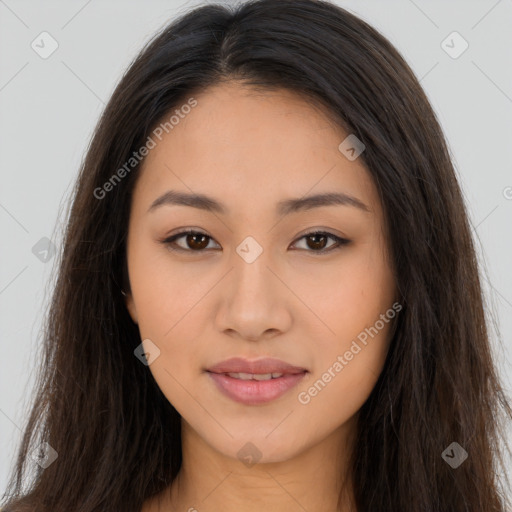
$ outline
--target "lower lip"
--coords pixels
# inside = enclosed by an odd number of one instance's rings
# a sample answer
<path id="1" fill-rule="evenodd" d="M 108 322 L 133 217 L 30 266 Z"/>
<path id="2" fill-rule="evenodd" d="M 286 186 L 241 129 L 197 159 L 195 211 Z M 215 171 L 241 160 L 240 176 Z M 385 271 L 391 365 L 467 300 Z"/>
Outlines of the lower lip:
<path id="1" fill-rule="evenodd" d="M 302 380 L 306 373 L 304 372 L 297 374 L 286 374 L 281 377 L 264 381 L 236 379 L 225 374 L 220 374 L 209 372 L 208 373 L 218 387 L 220 391 L 233 400 L 248 405 L 255 405 L 269 402 L 278 398 L 297 385 Z"/>

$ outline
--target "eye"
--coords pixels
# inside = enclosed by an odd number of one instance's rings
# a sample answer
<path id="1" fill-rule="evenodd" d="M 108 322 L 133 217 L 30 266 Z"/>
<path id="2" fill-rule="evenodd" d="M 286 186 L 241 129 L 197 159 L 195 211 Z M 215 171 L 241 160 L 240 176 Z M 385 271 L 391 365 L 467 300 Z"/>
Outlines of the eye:
<path id="1" fill-rule="evenodd" d="M 209 243 L 208 241 L 213 239 L 204 233 L 192 230 L 186 230 L 160 241 L 171 250 L 175 251 L 196 252 L 201 252 L 208 247 Z M 182 238 L 184 238 L 185 247 L 177 244 L 176 241 Z"/>
<path id="2" fill-rule="evenodd" d="M 171 250 L 175 251 L 194 252 L 204 252 L 208 247 L 209 241 L 213 241 L 213 238 L 201 232 L 193 230 L 186 230 L 160 241 Z M 321 231 L 312 231 L 301 236 L 297 241 L 305 240 L 306 244 L 306 248 L 313 249 L 307 252 L 325 253 L 337 249 L 346 244 L 350 243 L 350 240 L 342 238 L 329 232 Z M 326 244 L 328 239 L 334 240 L 335 243 L 326 248 Z M 176 242 L 181 239 L 185 239 L 183 241 L 184 245 L 180 245 Z"/>
<path id="3" fill-rule="evenodd" d="M 321 231 L 313 231 L 303 235 L 303 236 L 298 239 L 298 241 L 304 239 L 307 247 L 316 249 L 308 252 L 326 253 L 340 248 L 344 245 L 348 244 L 350 240 L 342 238 L 329 232 Z M 326 244 L 328 239 L 334 240 L 335 243 L 331 245 L 326 248 Z"/>

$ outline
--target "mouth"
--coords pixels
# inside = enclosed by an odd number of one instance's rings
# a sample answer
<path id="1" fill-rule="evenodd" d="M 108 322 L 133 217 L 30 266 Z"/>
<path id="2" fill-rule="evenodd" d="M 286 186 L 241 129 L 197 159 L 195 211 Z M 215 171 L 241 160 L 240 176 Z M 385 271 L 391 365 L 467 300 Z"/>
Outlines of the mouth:
<path id="1" fill-rule="evenodd" d="M 306 371 L 306 368 L 300 367 L 275 358 L 262 358 L 254 360 L 250 360 L 240 357 L 234 357 L 218 363 L 207 369 L 210 372 L 220 374 L 245 374 L 253 375 L 286 374 L 297 374 Z"/>
<path id="2" fill-rule="evenodd" d="M 239 373 L 231 372 L 229 373 L 223 373 L 223 375 L 227 375 L 230 377 L 241 380 L 251 380 L 264 381 L 283 377 L 284 373 L 277 372 L 277 373 L 256 374 L 248 373 Z"/>
<path id="3" fill-rule="evenodd" d="M 286 363 L 280 360 L 269 358 L 251 361 L 240 358 L 233 358 L 222 362 L 206 370 L 210 377 L 216 385 L 218 390 L 226 396 L 235 401 L 247 405 L 255 405 L 267 403 L 280 397 L 296 386 L 308 372 L 306 369 Z"/>

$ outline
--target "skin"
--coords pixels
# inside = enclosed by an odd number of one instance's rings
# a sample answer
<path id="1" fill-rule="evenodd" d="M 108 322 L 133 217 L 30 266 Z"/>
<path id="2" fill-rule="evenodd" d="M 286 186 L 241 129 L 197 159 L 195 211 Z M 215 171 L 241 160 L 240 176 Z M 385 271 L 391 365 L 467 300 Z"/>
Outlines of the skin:
<path id="1" fill-rule="evenodd" d="M 387 323 L 308 404 L 301 404 L 297 395 L 309 389 L 349 348 L 358 335 L 377 321 L 396 301 L 395 281 L 389 259 L 385 223 L 378 193 L 360 157 L 351 162 L 337 148 L 347 135 L 319 109 L 291 91 L 260 92 L 230 81 L 196 95 L 197 104 L 147 155 L 132 198 L 127 248 L 130 291 L 126 297 L 127 309 L 140 330 L 141 340 L 150 339 L 161 353 L 148 367 L 160 388 L 182 417 L 183 466 L 173 485 L 144 504 L 143 511 L 284 511 L 335 512 L 343 474 L 351 481 L 346 462 L 353 444 L 358 411 L 368 397 L 382 369 L 389 346 L 392 324 Z M 306 377 L 294 388 L 274 401 L 258 405 L 238 404 L 218 391 L 205 369 L 234 355 L 247 358 L 275 357 L 308 370 Z M 349 205 L 330 205 L 279 217 L 275 210 L 277 201 L 324 192 L 344 192 L 357 198 L 369 208 L 367 212 Z M 225 204 L 229 214 L 213 213 L 182 205 L 165 205 L 147 212 L 153 201 L 169 189 L 206 194 Z M 326 231 L 350 240 L 349 244 L 321 254 L 317 244 L 303 234 L 313 230 Z M 191 227 L 210 236 L 201 246 L 201 238 L 180 237 L 173 245 L 189 252 L 174 252 L 159 240 Z M 253 237 L 264 250 L 254 262 L 248 264 L 235 250 L 247 236 Z M 258 464 L 247 467 L 236 454 L 249 441 L 262 453 Z M 349 484 L 340 510 L 348 511 L 352 496 Z M 329 237 L 323 241 L 327 249 L 337 243 Z"/>

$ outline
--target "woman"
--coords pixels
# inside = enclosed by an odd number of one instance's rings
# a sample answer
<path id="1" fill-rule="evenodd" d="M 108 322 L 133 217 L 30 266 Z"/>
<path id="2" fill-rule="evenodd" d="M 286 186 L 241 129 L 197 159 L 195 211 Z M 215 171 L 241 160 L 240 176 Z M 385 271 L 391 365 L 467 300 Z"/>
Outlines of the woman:
<path id="1" fill-rule="evenodd" d="M 500 458 L 502 421 L 512 416 L 496 374 L 487 333 L 478 269 L 465 207 L 440 126 L 415 76 L 391 43 L 364 22 L 331 3 L 310 0 L 284 1 L 258 0 L 230 9 L 216 4 L 197 8 L 169 25 L 138 55 L 117 87 L 97 127 L 77 183 L 47 329 L 41 382 L 4 505 L 6 511 L 121 511 L 222 510 L 397 511 L 503 512 L 507 508 L 496 472 Z M 28 489 L 22 487 L 25 471 L 37 469 Z"/>

